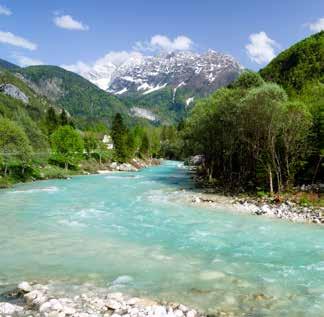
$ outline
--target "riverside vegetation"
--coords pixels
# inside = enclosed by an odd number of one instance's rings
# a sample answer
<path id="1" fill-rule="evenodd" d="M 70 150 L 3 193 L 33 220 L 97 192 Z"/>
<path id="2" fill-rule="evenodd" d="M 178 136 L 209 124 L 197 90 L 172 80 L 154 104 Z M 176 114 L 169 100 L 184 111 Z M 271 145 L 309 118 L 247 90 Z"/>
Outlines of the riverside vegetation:
<path id="1" fill-rule="evenodd" d="M 0 118 L 0 162 L 1 166 L 0 175 L 0 187 L 6 187 L 19 181 L 25 181 L 37 179 L 64 178 L 70 175 L 93 172 L 103 169 L 115 168 L 110 162 L 126 163 L 137 157 L 147 163 L 151 162 L 150 158 L 159 154 L 159 135 L 155 128 L 135 126 L 131 128 L 125 127 L 121 114 L 117 113 L 114 118 L 112 127 L 109 131 L 105 126 L 98 125 L 90 130 L 82 131 L 76 129 L 64 110 L 58 115 L 54 109 L 50 107 L 45 118 L 45 133 L 49 136 L 44 140 L 48 140 L 50 146 L 44 148 L 42 152 L 34 148 L 24 129 L 16 122 L 7 118 Z M 102 139 L 107 133 L 111 133 L 113 148 L 109 149 Z M 135 168 L 143 166 L 141 162 L 134 160 Z"/>
<path id="2" fill-rule="evenodd" d="M 208 98 L 198 101 L 179 131 L 173 145 L 175 155 L 186 157 L 199 154 L 201 159 L 197 168 L 198 179 L 203 184 L 223 192 L 244 193 L 256 194 L 260 197 L 266 197 L 268 192 L 272 197 L 276 192 L 276 200 L 280 201 L 290 194 L 301 203 L 323 205 L 323 195 L 322 197 L 324 174 L 323 162 L 324 152 L 324 47 L 324 32 L 320 32 L 295 45 L 275 58 L 266 68 L 257 73 L 246 71 L 230 85 L 217 91 Z M 300 188 L 307 188 L 310 193 L 299 193 Z"/>

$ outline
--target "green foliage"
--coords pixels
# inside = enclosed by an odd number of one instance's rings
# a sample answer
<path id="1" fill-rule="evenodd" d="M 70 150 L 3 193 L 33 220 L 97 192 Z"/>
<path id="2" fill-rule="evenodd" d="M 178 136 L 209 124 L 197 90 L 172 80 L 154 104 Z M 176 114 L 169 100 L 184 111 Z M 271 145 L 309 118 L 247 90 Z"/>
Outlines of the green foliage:
<path id="1" fill-rule="evenodd" d="M 303 103 L 297 102 L 288 102 L 288 98 L 284 89 L 274 83 L 264 83 L 260 85 L 239 85 L 240 79 L 230 88 L 221 89 L 208 98 L 198 102 L 186 122 L 183 134 L 183 143 L 187 155 L 203 154 L 205 158 L 205 172 L 210 181 L 216 181 L 227 189 L 236 190 L 248 189 L 253 190 L 267 183 L 266 188 L 271 191 L 275 190 L 280 191 L 285 187 L 287 188 L 294 183 L 296 173 L 300 171 L 309 153 L 309 147 L 308 140 L 312 123 L 311 115 Z"/>
<path id="2" fill-rule="evenodd" d="M 48 148 L 47 129 L 45 122 L 45 116 L 44 109 L 48 108 L 50 104 L 47 100 L 35 94 L 26 83 L 7 71 L 0 71 L 0 84 L 12 84 L 25 94 L 29 99 L 28 104 L 25 104 L 21 101 L 4 94 L 0 92 L 0 116 L 2 116 L 18 123 L 23 128 L 29 139 L 32 146 L 35 151 L 43 151 Z"/>
<path id="3" fill-rule="evenodd" d="M 99 141 L 95 133 L 93 132 L 85 132 L 83 137 L 84 143 L 84 148 L 88 156 L 89 158 L 93 152 L 97 149 L 99 145 Z"/>
<path id="4" fill-rule="evenodd" d="M 275 82 L 281 85 L 292 95 L 298 94 L 304 86 L 314 82 L 324 82 L 324 31 L 323 31 L 309 37 L 302 41 L 294 45 L 280 54 L 266 67 L 259 72 L 265 80 Z"/>
<path id="5" fill-rule="evenodd" d="M 303 40 L 280 54 L 266 67 L 259 72 L 266 80 L 270 80 L 279 84 L 285 88 L 292 99 L 304 102 L 312 116 L 312 127 L 308 142 L 311 146 L 312 151 L 311 155 L 305 163 L 304 170 L 299 178 L 307 182 L 315 182 L 324 178 L 324 169 L 321 165 L 324 155 L 324 30 Z"/>
<path id="6" fill-rule="evenodd" d="M 247 89 L 256 88 L 261 86 L 265 83 L 260 74 L 247 70 L 246 70 L 232 83 L 229 87 L 241 89 Z"/>
<path id="7" fill-rule="evenodd" d="M 77 126 L 82 128 L 94 122 L 100 122 L 111 123 L 111 119 L 116 112 L 128 113 L 122 101 L 100 89 L 96 86 L 77 74 L 67 71 L 59 67 L 53 66 L 42 66 L 31 66 L 19 70 L 19 72 L 36 86 L 41 94 L 62 107 L 72 115 L 76 120 Z M 46 85 L 47 82 L 51 85 Z"/>
<path id="8" fill-rule="evenodd" d="M 140 155 L 144 157 L 147 157 L 149 155 L 150 151 L 150 141 L 148 136 L 147 133 L 144 133 L 142 137 L 141 144 L 139 151 Z"/>
<path id="9" fill-rule="evenodd" d="M 128 131 L 123 121 L 123 119 L 120 113 L 117 113 L 114 118 L 111 131 L 115 154 L 116 160 L 119 162 L 126 162 L 128 158 L 127 140 L 128 138 Z"/>
<path id="10" fill-rule="evenodd" d="M 83 140 L 79 133 L 70 126 L 62 126 L 57 129 L 51 136 L 51 145 L 53 153 L 52 160 L 64 165 L 66 170 L 70 165 L 75 167 L 78 162 L 82 159 L 82 155 L 84 147 Z"/>
<path id="11" fill-rule="evenodd" d="M 5 177 L 12 170 L 17 167 L 21 169 L 21 173 L 24 174 L 26 168 L 31 161 L 32 153 L 32 149 L 29 143 L 28 138 L 23 129 L 14 122 L 4 118 L 0 118 L 0 154 L 3 172 Z"/>

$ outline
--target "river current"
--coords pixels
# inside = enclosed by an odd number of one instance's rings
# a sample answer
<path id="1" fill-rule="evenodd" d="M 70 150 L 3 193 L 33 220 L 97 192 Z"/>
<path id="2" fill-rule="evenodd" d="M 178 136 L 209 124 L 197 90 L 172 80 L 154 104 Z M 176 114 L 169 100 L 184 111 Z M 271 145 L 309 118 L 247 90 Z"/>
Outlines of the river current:
<path id="1" fill-rule="evenodd" d="M 324 230 L 317 225 L 295 224 L 279 220 L 236 213 L 224 208 L 210 209 L 188 203 L 186 196 L 193 186 L 187 171 L 180 162 L 165 161 L 161 166 L 149 168 L 135 173 L 111 173 L 103 175 L 78 176 L 68 180 L 52 180 L 18 185 L 11 189 L 0 191 L 0 289 L 23 280 L 42 282 L 59 281 L 67 285 L 79 285 L 86 283 L 143 296 L 177 301 L 205 310 L 220 310 L 245 313 L 249 316 L 324 316 Z"/>

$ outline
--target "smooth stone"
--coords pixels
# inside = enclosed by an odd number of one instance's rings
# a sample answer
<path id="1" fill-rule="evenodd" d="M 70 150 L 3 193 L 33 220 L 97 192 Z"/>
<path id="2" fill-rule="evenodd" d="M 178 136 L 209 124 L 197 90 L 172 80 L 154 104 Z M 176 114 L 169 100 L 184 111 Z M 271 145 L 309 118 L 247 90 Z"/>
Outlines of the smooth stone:
<path id="1" fill-rule="evenodd" d="M 32 287 L 28 282 L 24 281 L 18 284 L 18 289 L 23 292 L 27 293 L 32 291 L 33 289 Z"/>
<path id="2" fill-rule="evenodd" d="M 154 316 L 157 317 L 163 317 L 167 316 L 167 312 L 165 307 L 161 306 L 156 306 L 153 310 L 154 312 Z"/>
<path id="3" fill-rule="evenodd" d="M 128 306 L 129 305 L 136 305 L 140 300 L 140 299 L 135 297 L 130 299 L 127 301 Z"/>
<path id="4" fill-rule="evenodd" d="M 195 310 L 189 310 L 186 315 L 188 317 L 196 317 L 197 313 Z"/>
<path id="5" fill-rule="evenodd" d="M 17 305 L 15 305 L 8 303 L 4 302 L 0 302 L 0 315 L 12 315 L 16 313 L 19 313 L 23 311 L 23 308 Z"/>
<path id="6" fill-rule="evenodd" d="M 178 308 L 183 312 L 187 312 L 188 311 L 188 307 L 187 307 L 184 305 L 180 304 Z"/>
<path id="7" fill-rule="evenodd" d="M 120 276 L 115 279 L 112 283 L 112 285 L 128 284 L 132 282 L 133 280 L 134 279 L 130 276 L 126 275 L 122 276 Z"/>
<path id="8" fill-rule="evenodd" d="M 179 309 L 178 309 L 174 311 L 174 316 L 179 317 L 183 317 L 184 315 L 183 311 Z"/>
<path id="9" fill-rule="evenodd" d="M 63 310 L 63 305 L 56 299 L 51 299 L 51 300 L 42 304 L 39 309 L 40 312 L 48 312 L 54 310 L 59 311 Z"/>
<path id="10" fill-rule="evenodd" d="M 34 290 L 24 295 L 24 298 L 27 304 L 31 306 L 39 306 L 46 302 L 47 300 L 47 299 L 46 295 L 42 292 L 38 290 Z"/>

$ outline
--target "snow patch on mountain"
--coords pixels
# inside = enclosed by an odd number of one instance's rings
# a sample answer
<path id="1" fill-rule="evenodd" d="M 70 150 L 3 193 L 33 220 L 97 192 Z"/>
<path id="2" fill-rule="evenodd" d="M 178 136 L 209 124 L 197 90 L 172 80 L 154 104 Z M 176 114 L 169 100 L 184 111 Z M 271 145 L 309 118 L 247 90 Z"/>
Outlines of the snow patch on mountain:
<path id="1" fill-rule="evenodd" d="M 128 89 L 126 87 L 117 92 L 115 92 L 115 95 L 121 95 L 126 92 L 127 92 Z"/>
<path id="2" fill-rule="evenodd" d="M 161 85 L 158 84 L 156 87 L 152 87 L 152 88 L 144 92 L 143 95 L 146 95 L 159 90 L 164 88 L 168 85 L 167 84 L 166 82 L 165 84 Z"/>
<path id="3" fill-rule="evenodd" d="M 154 56 L 145 56 L 140 53 L 125 53 L 122 58 L 118 58 L 114 55 L 108 54 L 103 58 L 98 60 L 93 67 L 82 65 L 66 66 L 65 68 L 77 72 L 101 88 L 117 95 L 127 91 L 127 95 L 138 94 L 146 95 L 168 86 L 173 89 L 173 97 L 174 101 L 178 89 L 186 85 L 186 89 L 191 90 L 199 95 L 205 95 L 229 83 L 236 78 L 242 69 L 241 65 L 232 57 L 209 49 L 207 52 L 201 54 L 189 51 L 177 51 L 169 53 L 164 53 Z"/>

